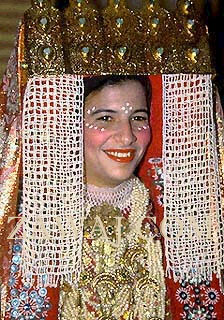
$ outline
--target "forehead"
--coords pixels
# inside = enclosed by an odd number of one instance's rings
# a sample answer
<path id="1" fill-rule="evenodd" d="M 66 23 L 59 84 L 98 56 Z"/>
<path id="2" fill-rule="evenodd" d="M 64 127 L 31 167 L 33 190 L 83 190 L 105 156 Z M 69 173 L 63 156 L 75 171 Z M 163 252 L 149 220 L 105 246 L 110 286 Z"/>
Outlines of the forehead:
<path id="1" fill-rule="evenodd" d="M 123 105 L 128 102 L 134 106 L 142 106 L 140 107 L 146 106 L 146 102 L 145 89 L 139 81 L 131 80 L 120 82 L 116 84 L 106 86 L 102 88 L 92 92 L 90 94 L 86 99 L 85 103 L 86 107 L 91 106 L 106 106 L 110 105 L 111 106 L 118 107 Z"/>

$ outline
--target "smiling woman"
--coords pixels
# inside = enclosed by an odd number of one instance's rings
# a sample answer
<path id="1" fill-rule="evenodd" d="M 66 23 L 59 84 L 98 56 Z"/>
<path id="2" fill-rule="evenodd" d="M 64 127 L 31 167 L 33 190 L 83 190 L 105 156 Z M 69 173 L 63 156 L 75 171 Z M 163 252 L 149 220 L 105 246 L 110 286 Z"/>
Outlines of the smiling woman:
<path id="1" fill-rule="evenodd" d="M 84 108 L 85 118 L 84 147 L 87 186 L 86 203 L 86 218 L 84 222 L 84 236 L 82 250 L 82 264 L 81 279 L 77 287 L 65 283 L 61 291 L 62 311 L 62 319 L 124 319 L 128 318 L 137 319 L 152 319 L 164 319 L 165 309 L 165 289 L 160 241 L 160 236 L 158 230 L 149 217 L 151 213 L 151 207 L 147 189 L 133 173 L 140 162 L 150 141 L 149 115 L 150 93 L 149 78 L 141 76 L 102 76 L 85 79 L 85 104 Z"/>
<path id="2" fill-rule="evenodd" d="M 164 9 L 158 0 L 122 0 L 98 1 L 88 0 L 66 1 L 32 0 L 31 8 L 27 10 L 18 31 L 17 41 L 0 88 L 0 186 L 0 269 L 1 319 L 75 320 L 168 320 L 171 314 L 173 320 L 204 319 L 223 320 L 223 296 L 220 289 L 224 247 L 222 217 L 223 175 L 223 128 L 222 115 L 218 113 L 217 124 L 214 120 L 216 109 L 213 103 L 212 67 L 208 49 L 207 32 L 196 0 L 172 0 L 173 5 Z M 157 226 L 164 220 L 164 251 L 162 252 L 161 235 Z M 17 217 L 20 221 L 12 232 Z M 219 139 L 217 151 L 216 135 Z"/>
<path id="3" fill-rule="evenodd" d="M 148 105 L 150 101 L 148 79 L 143 77 L 125 77 L 112 76 L 103 78 L 94 79 L 95 86 L 98 84 L 97 88 L 87 95 L 85 102 L 85 153 L 86 173 L 87 183 L 102 187 L 113 187 L 130 178 L 143 156 L 150 139 L 149 116 L 149 110 Z M 89 92 L 88 84 L 91 80 L 85 81 L 86 91 Z"/>

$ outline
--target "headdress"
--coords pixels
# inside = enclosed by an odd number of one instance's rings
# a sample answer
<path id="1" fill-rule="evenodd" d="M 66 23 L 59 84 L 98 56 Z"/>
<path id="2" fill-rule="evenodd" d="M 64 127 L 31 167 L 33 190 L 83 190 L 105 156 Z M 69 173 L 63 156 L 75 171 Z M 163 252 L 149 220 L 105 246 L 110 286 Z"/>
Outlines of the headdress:
<path id="1" fill-rule="evenodd" d="M 164 215 L 166 222 L 166 234 L 165 243 L 168 275 L 172 273 L 175 279 L 209 277 L 215 272 L 219 277 L 223 262 L 223 241 L 221 227 L 221 196 L 214 122 L 213 116 L 212 81 L 212 69 L 210 60 L 206 29 L 200 22 L 201 17 L 191 0 L 178 0 L 176 11 L 170 13 L 159 6 L 159 0 L 143 0 L 143 8 L 134 10 L 127 8 L 124 0 L 110 1 L 105 9 L 99 10 L 86 0 L 71 0 L 68 7 L 62 12 L 55 8 L 53 2 L 45 0 L 32 0 L 32 6 L 25 14 L 24 21 L 19 30 L 18 62 L 19 101 L 16 122 L 21 121 L 22 144 L 15 147 L 19 156 L 13 153 L 14 168 L 13 175 L 3 179 L 12 185 L 3 184 L 1 217 L 7 218 L 10 213 L 11 194 L 18 188 L 18 178 L 19 166 L 23 157 L 23 195 L 24 209 L 22 271 L 25 276 L 37 275 L 41 284 L 55 286 L 61 277 L 70 280 L 74 272 L 78 281 L 80 266 L 84 204 L 82 121 L 83 97 L 84 91 L 83 76 L 111 74 L 161 74 L 163 90 L 163 149 L 164 191 Z M 40 227 L 41 220 L 49 231 L 51 238 L 48 242 Z M 58 221 L 66 233 L 63 238 L 58 238 Z M 197 228 L 202 233 L 198 238 Z M 210 228 L 212 237 L 208 236 Z"/>

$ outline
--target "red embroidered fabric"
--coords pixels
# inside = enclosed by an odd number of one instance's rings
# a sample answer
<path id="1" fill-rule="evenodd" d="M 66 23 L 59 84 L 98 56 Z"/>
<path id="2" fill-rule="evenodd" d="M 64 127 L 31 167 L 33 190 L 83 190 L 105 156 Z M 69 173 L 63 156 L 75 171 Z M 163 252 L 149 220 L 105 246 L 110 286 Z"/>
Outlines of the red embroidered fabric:
<path id="1" fill-rule="evenodd" d="M 193 282 L 194 281 L 188 282 L 176 283 L 171 279 L 166 278 L 167 292 L 167 296 L 169 300 L 171 318 L 174 320 L 181 320 L 196 319 L 201 320 L 203 319 L 224 320 L 224 296 L 221 292 L 219 284 L 219 280 L 214 277 L 212 281 L 203 281 L 198 285 Z M 150 118 L 152 134 L 152 140 L 139 171 L 139 175 L 147 187 L 149 188 L 155 212 L 157 225 L 160 225 L 163 218 L 163 183 L 162 160 L 162 85 L 162 76 L 150 76 L 152 87 L 152 101 Z M 164 269 L 166 265 L 165 256 L 164 257 Z"/>

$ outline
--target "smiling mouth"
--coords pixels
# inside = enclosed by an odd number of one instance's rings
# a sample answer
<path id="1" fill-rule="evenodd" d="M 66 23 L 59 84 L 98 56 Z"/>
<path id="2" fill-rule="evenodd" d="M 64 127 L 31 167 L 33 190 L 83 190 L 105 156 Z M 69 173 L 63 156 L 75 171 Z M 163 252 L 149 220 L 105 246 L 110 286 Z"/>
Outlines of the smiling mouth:
<path id="1" fill-rule="evenodd" d="M 115 161 L 122 163 L 128 163 L 132 161 L 134 159 L 136 151 L 135 149 L 127 149 L 123 150 L 119 149 L 107 149 L 109 150 L 104 150 L 104 151 L 109 158 Z"/>

